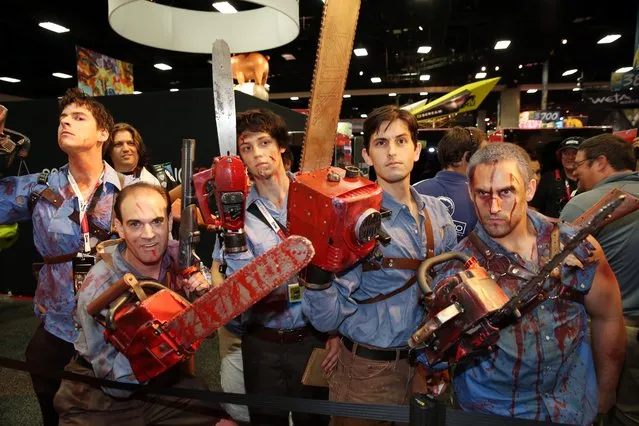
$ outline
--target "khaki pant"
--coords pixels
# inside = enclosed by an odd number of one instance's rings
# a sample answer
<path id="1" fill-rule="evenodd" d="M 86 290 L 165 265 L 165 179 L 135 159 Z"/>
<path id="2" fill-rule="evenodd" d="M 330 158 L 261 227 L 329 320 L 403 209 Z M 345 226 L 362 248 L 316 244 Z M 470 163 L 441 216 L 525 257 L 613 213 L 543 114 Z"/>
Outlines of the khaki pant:
<path id="1" fill-rule="evenodd" d="M 390 361 L 376 361 L 354 355 L 340 342 L 337 367 L 328 378 L 329 386 L 329 401 L 376 404 L 407 405 L 411 394 L 414 369 L 410 364 L 408 359 L 401 359 Z M 382 426 L 391 425 L 393 422 L 341 417 L 332 417 L 331 426 Z M 356 350 L 357 342 L 352 350 Z"/>
<path id="2" fill-rule="evenodd" d="M 627 344 L 626 358 L 623 366 L 617 391 L 617 398 L 616 403 L 604 422 L 605 426 L 639 426 L 639 344 L 638 340 L 639 336 L 639 327 L 631 326 L 626 326 Z"/>
<path id="3" fill-rule="evenodd" d="M 97 388 L 84 383 L 63 380 L 59 390 L 54 399 L 54 405 L 60 416 L 59 426 L 105 426 L 116 425 L 141 426 L 149 424 L 164 425 L 214 425 L 224 414 L 219 408 L 212 404 L 201 401 L 169 396 L 143 395 L 126 399 L 114 398 Z M 183 374 L 173 387 L 196 389 L 206 389 L 198 379 Z M 74 373 L 94 377 L 93 370 L 73 360 L 64 370 Z"/>

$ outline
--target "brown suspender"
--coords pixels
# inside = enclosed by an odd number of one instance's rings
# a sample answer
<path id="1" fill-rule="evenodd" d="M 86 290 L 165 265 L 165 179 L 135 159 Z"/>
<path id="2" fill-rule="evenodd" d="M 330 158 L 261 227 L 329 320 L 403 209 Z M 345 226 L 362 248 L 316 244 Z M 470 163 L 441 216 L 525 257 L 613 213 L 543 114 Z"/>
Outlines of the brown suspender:
<path id="1" fill-rule="evenodd" d="M 381 263 L 368 262 L 363 264 L 363 272 L 378 270 L 383 268 L 396 269 L 403 269 L 416 271 L 424 259 L 400 258 L 395 258 L 385 257 Z M 354 300 L 359 304 L 371 304 L 380 302 L 401 293 L 411 287 L 416 281 L 416 276 L 414 275 L 406 281 L 403 286 L 387 294 L 379 295 L 375 297 L 363 300 Z M 427 254 L 426 258 L 434 257 L 434 241 L 432 223 L 426 207 L 423 211 L 425 219 L 424 223 L 427 242 Z"/>

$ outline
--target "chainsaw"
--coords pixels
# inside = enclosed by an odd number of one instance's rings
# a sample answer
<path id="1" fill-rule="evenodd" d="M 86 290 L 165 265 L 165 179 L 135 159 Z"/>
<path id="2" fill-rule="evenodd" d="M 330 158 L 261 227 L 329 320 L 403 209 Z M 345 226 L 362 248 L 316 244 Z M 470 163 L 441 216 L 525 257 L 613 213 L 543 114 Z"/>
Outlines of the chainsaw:
<path id="1" fill-rule="evenodd" d="M 423 348 L 428 361 L 432 365 L 445 361 L 451 364 L 467 360 L 483 352 L 498 342 L 500 330 L 517 322 L 525 313 L 529 312 L 542 301 L 551 289 L 544 289 L 544 284 L 554 270 L 591 234 L 605 224 L 609 223 L 609 217 L 626 199 L 625 195 L 616 195 L 603 206 L 599 205 L 597 211 L 587 219 L 574 236 L 564 244 L 563 248 L 544 265 L 539 273 L 531 278 L 522 288 L 519 293 L 510 298 L 502 290 L 489 271 L 480 266 L 476 259 L 460 252 L 449 252 L 425 260 L 418 269 L 417 278 L 424 297 L 424 302 L 427 312 L 425 322 L 411 337 L 408 342 L 410 348 Z M 437 265 L 449 261 L 463 262 L 464 268 L 452 276 L 445 278 L 433 292 L 431 285 L 433 268 Z"/>
<path id="2" fill-rule="evenodd" d="M 116 349 L 126 356 L 138 381 L 143 382 L 159 375 L 175 365 L 190 358 L 205 338 L 230 320 L 246 310 L 277 287 L 291 278 L 303 267 L 309 263 L 314 253 L 311 243 L 305 237 L 291 236 L 227 278 L 222 286 L 213 288 L 192 303 L 177 293 L 154 281 L 138 281 L 130 272 L 110 287 L 87 306 L 87 312 L 105 326 L 104 336 Z"/>

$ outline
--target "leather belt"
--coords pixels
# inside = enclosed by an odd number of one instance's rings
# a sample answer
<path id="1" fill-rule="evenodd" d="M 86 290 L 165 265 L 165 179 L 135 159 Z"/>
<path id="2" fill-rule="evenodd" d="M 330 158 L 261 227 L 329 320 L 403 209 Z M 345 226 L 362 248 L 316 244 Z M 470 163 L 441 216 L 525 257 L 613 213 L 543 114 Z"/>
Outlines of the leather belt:
<path id="1" fill-rule="evenodd" d="M 405 359 L 409 357 L 409 349 L 375 349 L 363 346 L 361 344 L 357 344 L 354 354 L 360 357 L 372 360 L 381 361 L 393 361 L 399 359 Z M 342 336 L 342 342 L 347 350 L 353 353 L 354 342 L 346 337 Z"/>
<path id="2" fill-rule="evenodd" d="M 262 340 L 277 343 L 289 344 L 290 343 L 298 343 L 302 341 L 314 331 L 310 326 L 294 329 L 279 329 L 269 328 L 254 324 L 250 324 L 247 328 L 248 333 Z"/>

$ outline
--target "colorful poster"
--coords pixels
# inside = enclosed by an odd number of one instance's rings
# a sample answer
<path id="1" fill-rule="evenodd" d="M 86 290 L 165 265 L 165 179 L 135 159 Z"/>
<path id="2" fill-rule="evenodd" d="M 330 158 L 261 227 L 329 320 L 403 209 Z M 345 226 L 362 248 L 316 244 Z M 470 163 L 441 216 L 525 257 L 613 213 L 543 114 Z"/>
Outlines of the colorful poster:
<path id="1" fill-rule="evenodd" d="M 133 79 L 133 65 L 101 54 L 76 45 L 77 63 L 78 86 L 82 91 L 92 96 L 102 96 L 126 94 L 132 94 L 134 90 Z"/>

